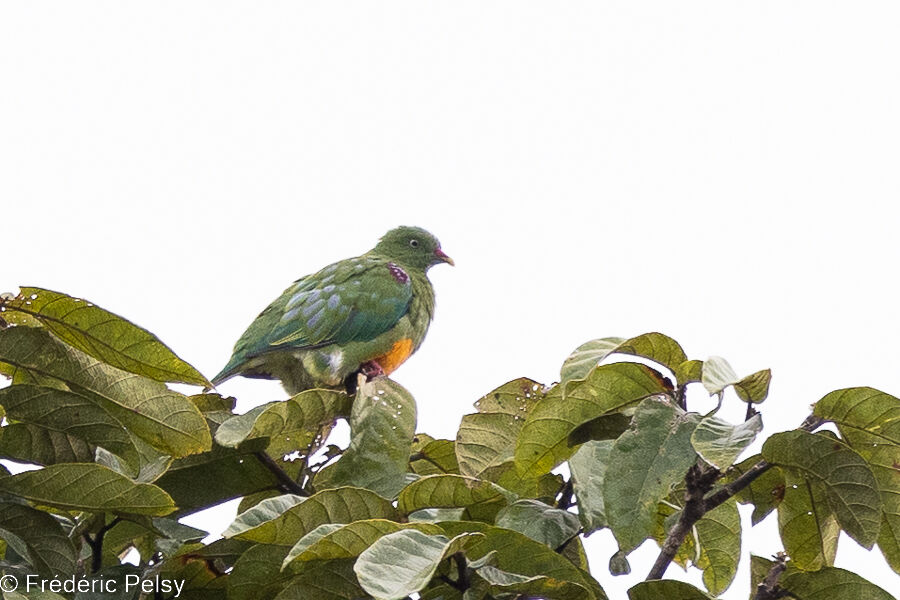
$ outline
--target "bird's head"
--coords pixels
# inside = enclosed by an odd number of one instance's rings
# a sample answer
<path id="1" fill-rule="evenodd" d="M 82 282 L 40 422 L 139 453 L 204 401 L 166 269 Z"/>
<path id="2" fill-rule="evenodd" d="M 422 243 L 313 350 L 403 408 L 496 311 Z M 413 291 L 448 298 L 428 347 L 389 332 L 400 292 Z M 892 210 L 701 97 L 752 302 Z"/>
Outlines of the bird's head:
<path id="1" fill-rule="evenodd" d="M 441 250 L 440 242 L 430 232 L 418 227 L 402 226 L 391 230 L 384 235 L 374 249 L 373 253 L 386 257 L 402 265 L 425 270 L 438 263 L 447 263 L 454 266 L 453 260 Z"/>

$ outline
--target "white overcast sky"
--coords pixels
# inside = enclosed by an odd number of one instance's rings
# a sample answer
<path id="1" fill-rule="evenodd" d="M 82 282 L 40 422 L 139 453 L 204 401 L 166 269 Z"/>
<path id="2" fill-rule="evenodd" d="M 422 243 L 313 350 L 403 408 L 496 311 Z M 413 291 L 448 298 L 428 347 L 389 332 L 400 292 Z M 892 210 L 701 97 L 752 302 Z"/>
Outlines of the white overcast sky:
<path id="1" fill-rule="evenodd" d="M 33 284 L 83 296 L 148 328 L 209 377 L 219 370 L 248 322 L 291 281 L 328 263 L 367 251 L 386 230 L 399 224 L 421 225 L 435 233 L 458 265 L 431 271 L 438 298 L 436 318 L 422 350 L 393 376 L 418 398 L 420 431 L 452 438 L 460 418 L 480 395 L 519 375 L 552 383 L 566 354 L 587 339 L 662 331 L 680 340 L 691 358 L 724 355 L 741 375 L 772 366 L 775 378 L 762 414 L 768 433 L 798 426 L 812 402 L 837 387 L 870 385 L 898 395 L 898 208 L 900 197 L 900 6 L 895 2 L 315 2 L 0 2 L 0 292 Z M 614 600 L 645 575 L 657 551 L 651 542 L 631 555 L 633 575 L 613 579 L 606 570 L 612 537 L 603 531 L 586 540 L 595 573 Z M 867 553 L 843 536 L 837 562 L 897 592 L 900 584 L 878 552 Z M 747 536 L 741 571 L 725 598 L 744 599 L 748 593 L 748 550 L 767 555 L 779 548 L 774 516 Z M 277 385 L 235 379 L 220 390 L 238 396 L 241 409 L 284 396 Z M 231 517 L 225 509 L 202 525 L 220 531 Z"/>

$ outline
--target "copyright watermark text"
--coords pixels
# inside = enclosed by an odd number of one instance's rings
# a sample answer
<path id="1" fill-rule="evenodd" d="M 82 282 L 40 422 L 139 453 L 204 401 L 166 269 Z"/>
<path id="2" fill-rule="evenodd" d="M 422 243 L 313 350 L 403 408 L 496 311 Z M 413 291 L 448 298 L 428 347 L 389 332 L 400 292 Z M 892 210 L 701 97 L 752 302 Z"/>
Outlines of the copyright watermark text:
<path id="1" fill-rule="evenodd" d="M 17 577 L 7 574 L 0 577 L 0 592 L 10 592 L 17 591 L 25 593 L 36 591 L 60 593 L 114 593 L 120 590 L 127 592 L 138 590 L 145 593 L 153 593 L 168 594 L 174 592 L 174 598 L 179 598 L 184 586 L 184 580 L 166 579 L 158 576 L 143 578 L 135 574 L 128 574 L 118 578 L 105 578 L 101 576 L 92 578 L 71 576 L 67 578 L 42 578 L 35 574 Z"/>

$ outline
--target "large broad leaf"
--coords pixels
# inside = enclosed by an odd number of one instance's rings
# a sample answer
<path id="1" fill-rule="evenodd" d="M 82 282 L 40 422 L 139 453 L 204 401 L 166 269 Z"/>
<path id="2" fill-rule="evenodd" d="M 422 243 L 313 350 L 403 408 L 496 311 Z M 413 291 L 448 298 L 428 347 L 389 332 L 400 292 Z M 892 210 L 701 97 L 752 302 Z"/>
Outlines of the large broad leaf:
<path id="1" fill-rule="evenodd" d="M 599 600 L 605 600 L 606 596 L 599 584 L 586 572 L 578 568 L 569 560 L 548 547 L 518 532 L 477 522 L 456 521 L 439 523 L 449 537 L 455 536 L 468 531 L 481 533 L 485 536 L 474 541 L 466 547 L 466 556 L 471 561 L 477 561 L 492 553 L 494 561 L 492 565 L 504 571 L 529 577 L 543 576 L 562 582 L 568 582 L 576 584 L 587 590 L 592 598 Z"/>
<path id="2" fill-rule="evenodd" d="M 546 545 L 555 550 L 578 533 L 580 525 L 578 516 L 568 511 L 556 508 L 535 500 L 519 500 L 504 508 L 498 513 L 495 521 L 497 526 L 516 531 Z"/>
<path id="3" fill-rule="evenodd" d="M 376 541 L 360 555 L 354 566 L 354 571 L 363 589 L 377 600 L 399 600 L 424 588 L 431 579 L 441 561 L 462 549 L 479 534 L 463 533 L 451 539 L 441 535 L 428 535 L 412 528 L 385 535 Z"/>
<path id="4" fill-rule="evenodd" d="M 772 435 L 762 448 L 762 457 L 772 463 L 796 469 L 824 486 L 824 494 L 842 529 L 862 546 L 870 549 L 877 538 L 881 524 L 881 501 L 877 482 L 871 470 L 860 455 L 838 440 L 828 436 L 813 434 L 798 430 Z"/>
<path id="5" fill-rule="evenodd" d="M 639 583 L 628 590 L 629 600 L 712 600 L 711 596 L 685 582 L 670 580 L 653 580 Z"/>
<path id="6" fill-rule="evenodd" d="M 400 385 L 384 376 L 367 382 L 359 387 L 350 418 L 351 436 L 350 444 L 338 461 L 317 474 L 314 484 L 317 490 L 328 487 L 355 486 L 370 489 L 386 497 L 393 497 L 407 482 L 406 476 L 416 425 L 416 404 L 411 395 Z"/>
<path id="7" fill-rule="evenodd" d="M 473 404 L 479 412 L 495 413 L 499 412 L 513 415 L 518 414 L 523 417 L 545 394 L 545 389 L 543 385 L 528 378 L 520 378 L 508 382 L 479 399 Z"/>
<path id="8" fill-rule="evenodd" d="M 180 459 L 172 463 L 168 470 L 155 482 L 169 493 L 182 511 L 198 510 L 223 501 L 272 488 L 278 484 L 273 474 L 263 465 L 254 453 L 262 448 L 253 447 L 251 441 L 248 448 L 242 447 L 238 450 L 216 446 L 209 452 Z"/>
<path id="9" fill-rule="evenodd" d="M 738 425 L 733 425 L 723 420 L 711 415 L 704 418 L 693 432 L 691 440 L 693 446 L 696 451 L 706 462 L 723 471 L 728 468 L 747 447 L 752 443 L 756 436 L 762 429 L 762 420 L 760 415 L 756 414 L 748 420 Z"/>
<path id="10" fill-rule="evenodd" d="M 603 493 L 607 520 L 622 550 L 628 553 L 651 534 L 657 505 L 669 492 L 671 486 L 683 479 L 688 468 L 695 463 L 696 457 L 690 442 L 691 435 L 699 420 L 699 415 L 688 413 L 666 402 L 651 398 L 643 401 L 634 414 L 631 429 L 616 440 L 608 458 L 609 465 L 604 478 Z"/>
<path id="11" fill-rule="evenodd" d="M 168 389 L 164 384 L 111 367 L 55 339 L 43 329 L 16 327 L 0 331 L 0 361 L 63 381 L 74 391 L 93 401 L 129 429 L 131 433 L 145 440 L 156 448 L 176 457 L 185 456 L 210 449 L 212 441 L 207 424 L 197 407 L 184 396 Z"/>
<path id="12" fill-rule="evenodd" d="M 826 568 L 811 572 L 805 572 L 789 570 L 780 580 L 780 586 L 798 600 L 832 600 L 836 598 L 859 600 L 894 600 L 893 596 L 885 590 L 854 573 L 840 568 Z"/>
<path id="13" fill-rule="evenodd" d="M 373 492 L 365 489 L 346 487 L 325 490 L 303 500 L 289 495 L 264 500 L 249 510 L 239 515 L 223 534 L 223 536 L 270 544 L 293 546 L 297 541 L 316 527 L 325 523 L 349 523 L 354 521 L 377 518 L 397 520 L 399 516 L 391 503 Z"/>
<path id="14" fill-rule="evenodd" d="M 0 503 L 0 537 L 22 557 L 27 559 L 36 572 L 46 577 L 64 577 L 74 573 L 76 566 L 76 551 L 66 532 L 57 520 L 47 513 L 24 505 L 9 503 Z"/>
<path id="15" fill-rule="evenodd" d="M 827 395 L 815 405 L 814 414 L 836 423 L 843 438 L 867 461 L 877 480 L 882 500 L 882 523 L 877 543 L 888 562 L 895 571 L 900 573 L 900 477 L 897 470 L 900 463 L 900 399 L 871 388 L 840 389 Z"/>
<path id="16" fill-rule="evenodd" d="M 405 529 L 415 529 L 424 533 L 434 535 L 441 534 L 442 530 L 436 525 L 425 523 L 399 523 L 383 519 L 367 519 L 343 525 L 339 524 L 325 524 L 318 527 L 298 541 L 292 548 L 283 562 L 282 570 L 295 561 L 301 562 L 355 558 L 382 536 Z"/>
<path id="17" fill-rule="evenodd" d="M 786 483 L 783 500 L 778 507 L 778 515 L 779 529 L 784 546 L 790 557 L 792 566 L 805 570 L 814 570 L 833 565 L 838 543 L 840 528 L 836 519 L 828 504 L 821 484 L 813 479 L 806 479 L 789 471 L 786 475 Z"/>
<path id="18" fill-rule="evenodd" d="M 517 437 L 522 428 L 526 415 L 481 412 L 463 416 L 456 438 L 456 453 L 461 474 L 473 477 L 480 477 L 487 471 L 513 459 Z"/>
<path id="19" fill-rule="evenodd" d="M 22 497 L 37 503 L 64 509 L 154 515 L 162 516 L 174 511 L 175 505 L 171 498 L 160 488 L 152 484 L 136 483 L 105 466 L 89 463 L 73 463 L 50 466 L 36 471 L 30 471 L 0 479 L 0 490 Z"/>
<path id="20" fill-rule="evenodd" d="M 227 584 L 227 600 L 269 600 L 275 597 L 288 583 L 292 575 L 289 571 L 281 572 L 280 565 L 289 551 L 289 547 L 275 545 L 257 544 L 245 551 L 238 559 L 228 577 Z"/>
<path id="21" fill-rule="evenodd" d="M 58 337 L 74 347 L 112 366 L 159 381 L 169 381 L 208 386 L 212 385 L 195 368 L 182 360 L 157 338 L 153 334 L 123 318 L 82 299 L 74 298 L 61 293 L 34 287 L 23 287 L 16 298 L 6 303 L 6 310 L 21 312 L 35 318 Z"/>
<path id="22" fill-rule="evenodd" d="M 40 465 L 49 465 L 65 463 L 90 462 L 94 457 L 94 450 L 84 439 L 63 433 L 24 423 L 13 423 L 2 428 L 2 436 L 0 436 L 0 457 L 22 462 L 32 463 Z"/>
<path id="23" fill-rule="evenodd" d="M 348 415 L 351 402 L 346 393 L 329 390 L 307 390 L 287 400 L 270 403 L 241 415 L 233 416 L 220 425 L 216 433 L 216 442 L 227 447 L 236 447 L 246 439 L 269 438 L 268 452 L 273 455 L 284 455 L 299 449 L 306 455 L 323 427 L 330 426 L 337 418 Z"/>
<path id="24" fill-rule="evenodd" d="M 703 582 L 709 592 L 717 597 L 730 586 L 736 574 L 741 553 L 741 526 L 740 517 L 735 501 L 728 501 L 706 513 L 695 525 L 696 533 L 701 551 L 697 566 L 703 570 Z"/>
<path id="25" fill-rule="evenodd" d="M 418 475 L 447 474 L 460 474 L 460 468 L 456 454 L 456 445 L 453 440 L 439 439 L 434 439 L 427 435 L 419 433 L 414 437 L 410 459 L 410 469 Z"/>
<path id="26" fill-rule="evenodd" d="M 560 385 L 564 386 L 570 381 L 583 379 L 604 359 L 611 354 L 618 353 L 634 355 L 649 359 L 662 365 L 674 372 L 681 363 L 685 362 L 687 358 L 681 346 L 673 339 L 661 333 L 652 332 L 627 339 L 614 337 L 597 339 L 581 345 L 568 357 L 561 368 Z"/>
<path id="27" fill-rule="evenodd" d="M 128 463 L 136 465 L 138 461 L 138 452 L 131 437 L 120 422 L 90 400 L 73 392 L 32 385 L 14 385 L 0 391 L 0 404 L 4 407 L 9 418 L 57 433 L 83 440 L 86 444 L 103 447 L 119 456 Z"/>
<path id="28" fill-rule="evenodd" d="M 491 482 L 458 475 L 444 474 L 423 477 L 411 483 L 399 493 L 397 508 L 404 515 L 426 508 L 465 508 L 464 518 L 492 521 L 497 512 L 511 500 L 511 493 Z"/>
<path id="29" fill-rule="evenodd" d="M 592 441 L 583 444 L 568 462 L 574 484 L 574 493 L 578 503 L 578 511 L 580 520 L 586 535 L 607 525 L 603 495 L 603 483 L 609 462 L 609 456 L 614 442 L 610 440 Z"/>
<path id="30" fill-rule="evenodd" d="M 317 600 L 358 600 L 365 597 L 365 591 L 361 588 L 353 571 L 354 559 L 339 559 L 304 563 L 303 569 L 291 579 L 282 592 L 275 596 L 275 600 L 296 600 L 300 599 Z"/>
<path id="31" fill-rule="evenodd" d="M 735 495 L 736 499 L 742 504 L 752 504 L 754 508 L 751 517 L 751 522 L 754 526 L 761 521 L 780 504 L 784 497 L 785 491 L 785 483 L 783 471 L 778 466 L 772 466 Z M 730 482 L 741 476 L 762 460 L 761 455 L 754 455 L 731 468 L 726 474 L 726 480 Z"/>
<path id="32" fill-rule="evenodd" d="M 515 454 L 515 461 L 520 474 L 536 477 L 548 472 L 570 456 L 573 450 L 568 443 L 569 436 L 576 427 L 603 414 L 616 411 L 635 404 L 645 398 L 666 392 L 666 384 L 657 372 L 643 365 L 632 363 L 617 363 L 596 367 L 584 380 L 571 382 L 566 388 L 566 395 L 564 399 L 559 385 L 540 400 L 529 413 L 518 439 Z"/>

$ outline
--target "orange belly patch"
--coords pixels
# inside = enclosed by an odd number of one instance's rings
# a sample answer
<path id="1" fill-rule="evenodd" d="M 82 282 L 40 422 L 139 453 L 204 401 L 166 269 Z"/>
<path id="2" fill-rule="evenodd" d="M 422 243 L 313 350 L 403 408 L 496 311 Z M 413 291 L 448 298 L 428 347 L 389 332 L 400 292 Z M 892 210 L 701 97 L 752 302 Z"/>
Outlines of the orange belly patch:
<path id="1" fill-rule="evenodd" d="M 398 368 L 412 353 L 413 347 L 413 341 L 407 338 L 399 340 L 393 344 L 392 348 L 386 353 L 374 359 L 381 367 L 384 374 L 389 374 Z"/>

